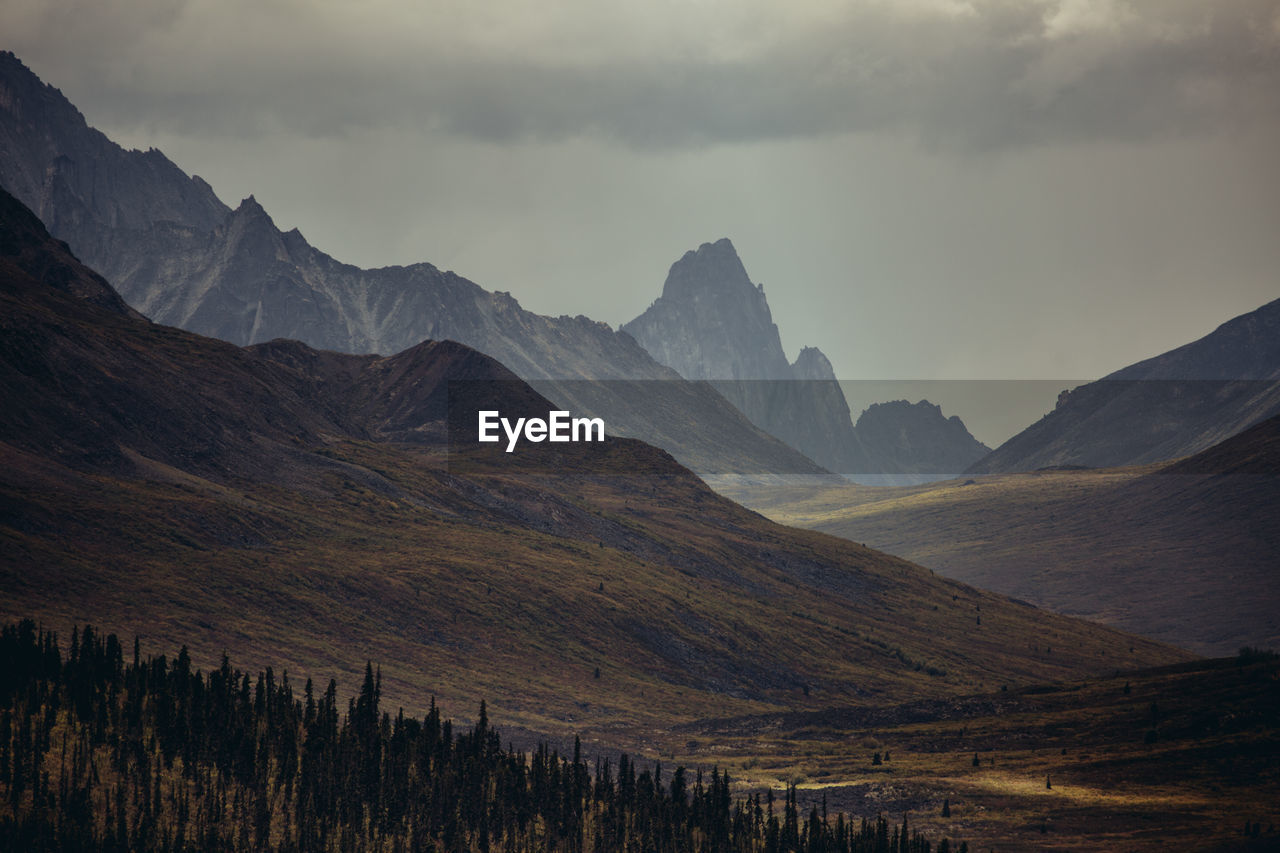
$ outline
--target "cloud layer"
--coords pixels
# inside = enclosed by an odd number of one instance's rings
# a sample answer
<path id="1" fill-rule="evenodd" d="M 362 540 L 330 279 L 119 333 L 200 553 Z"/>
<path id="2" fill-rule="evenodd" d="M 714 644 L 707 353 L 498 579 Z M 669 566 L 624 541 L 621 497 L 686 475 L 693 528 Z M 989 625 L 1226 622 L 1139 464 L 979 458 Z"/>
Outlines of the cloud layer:
<path id="1" fill-rule="evenodd" d="M 9 0 L 4 27 L 20 55 L 35 63 L 65 64 L 73 54 L 84 77 L 74 83 L 121 119 L 164 117 L 174 130 L 240 135 L 284 128 L 321 136 L 376 126 L 432 130 L 486 141 L 551 140 L 596 135 L 639 148 L 794 138 L 855 131 L 902 131 L 939 147 L 983 148 L 1035 143 L 1195 133 L 1280 118 L 1280 8 L 1271 0 L 1086 0 L 805 3 L 644 0 L 500 0 L 484 3 L 323 0 L 133 0 Z"/>
<path id="2" fill-rule="evenodd" d="M 514 295 L 532 310 L 627 322 L 659 294 L 667 266 L 703 241 L 732 237 L 754 280 L 764 282 L 788 352 L 818 344 L 845 378 L 1010 378 L 1098 376 L 1205 334 L 1216 324 L 1276 297 L 1280 246 L 1280 6 L 1264 0 L 655 0 L 3 0 L 0 23 L 6 46 L 85 111 L 89 121 L 126 146 L 157 146 L 232 204 L 253 192 L 283 228 L 299 227 L 314 244 L 342 260 L 368 266 L 427 260 Z"/>

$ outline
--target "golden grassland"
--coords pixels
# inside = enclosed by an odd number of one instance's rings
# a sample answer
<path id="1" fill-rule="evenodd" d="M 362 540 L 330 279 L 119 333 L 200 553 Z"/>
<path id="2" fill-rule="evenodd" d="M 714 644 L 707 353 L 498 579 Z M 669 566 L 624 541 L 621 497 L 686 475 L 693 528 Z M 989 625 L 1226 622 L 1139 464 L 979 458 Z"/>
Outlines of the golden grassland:
<path id="1" fill-rule="evenodd" d="M 640 751 L 670 726 L 701 718 L 856 702 L 897 702 L 1184 659 L 1178 650 L 1031 608 L 942 578 L 909 563 L 822 534 L 788 530 L 724 500 L 674 464 L 657 474 L 600 476 L 569 464 L 559 473 L 482 466 L 462 474 L 447 468 L 431 449 L 340 440 L 324 451 L 340 468 L 289 485 L 221 485 L 152 464 L 141 478 L 75 473 L 9 448 L 6 504 L 20 507 L 22 523 L 4 528 L 3 616 L 32 616 L 63 630 L 84 622 L 161 647 L 189 644 L 211 666 L 222 648 L 247 667 L 286 667 L 294 681 L 338 675 L 343 685 L 355 685 L 366 658 L 382 665 L 388 699 L 420 712 L 434 693 L 457 710 L 488 700 L 494 720 L 552 735 L 579 733 Z M 617 470 L 652 464 L 643 445 L 617 442 Z"/>
<path id="2" fill-rule="evenodd" d="M 969 840 L 971 849 L 1155 850 L 1165 840 L 1227 842 L 1247 820 L 1271 823 L 1278 796 L 1276 665 L 1202 662 L 1167 646 L 1010 601 L 827 534 L 783 528 L 721 498 L 676 467 L 653 470 L 642 446 L 620 441 L 604 467 L 563 464 L 531 473 L 485 463 L 452 467 L 431 449 L 344 440 L 323 449 L 336 468 L 277 485 L 216 483 L 140 460 L 137 477 L 76 473 L 7 448 L 4 507 L 21 518 L 3 528 L 3 617 L 33 616 L 62 631 L 86 620 L 158 651 L 188 644 L 198 666 L 213 667 L 225 649 L 239 667 L 287 669 L 294 683 L 338 677 L 341 696 L 356 691 L 366 658 L 382 666 L 385 709 L 421 713 L 434 694 L 449 715 L 466 720 L 484 698 L 492 719 L 510 738 L 581 736 L 590 752 L 623 750 L 664 764 L 728 768 L 741 792 L 799 784 L 801 800 L 856 815 L 902 814 L 933 836 Z"/>
<path id="3" fill-rule="evenodd" d="M 1241 840 L 1246 821 L 1261 823 L 1263 836 L 1251 850 L 1280 846 L 1280 832 L 1266 830 L 1280 821 L 1280 664 L 1276 660 L 1242 661 L 1226 659 L 1001 692 L 946 702 L 704 721 L 673 734 L 671 761 L 714 760 L 750 789 L 797 783 L 802 804 L 826 803 L 830 811 L 885 812 L 935 836 L 966 839 L 975 850 L 1082 850 L 1215 849 Z"/>
<path id="4" fill-rule="evenodd" d="M 1171 473 L 1180 469 L 1166 464 L 1133 468 L 1046 471 L 988 476 L 909 487 L 881 488 L 851 484 L 776 488 L 723 488 L 726 494 L 782 523 L 822 530 L 910 559 L 946 575 L 1060 612 L 1100 621 L 1213 656 L 1232 654 L 1244 645 L 1280 646 L 1280 579 L 1273 570 L 1280 553 L 1280 518 L 1274 511 L 1280 488 L 1280 473 Z"/>

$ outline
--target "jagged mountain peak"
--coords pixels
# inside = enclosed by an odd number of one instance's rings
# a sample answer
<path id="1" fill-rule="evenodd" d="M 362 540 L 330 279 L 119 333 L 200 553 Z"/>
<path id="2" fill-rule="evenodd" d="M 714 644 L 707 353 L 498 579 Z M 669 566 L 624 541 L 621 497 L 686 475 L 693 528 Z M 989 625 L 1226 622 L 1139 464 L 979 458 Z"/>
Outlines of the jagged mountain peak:
<path id="1" fill-rule="evenodd" d="M 869 428 L 878 423 L 892 424 L 896 429 L 905 423 L 935 429 L 959 430 L 967 439 L 979 444 L 976 440 L 971 437 L 961 418 L 956 415 L 945 416 L 941 406 L 925 399 L 912 403 L 905 399 L 873 403 L 862 412 L 857 422 L 859 428 Z"/>
<path id="2" fill-rule="evenodd" d="M 232 229 L 240 227 L 260 228 L 272 232 L 273 236 L 284 237 L 284 232 L 280 232 L 271 216 L 252 194 L 241 201 L 228 218 L 224 226 Z"/>
<path id="3" fill-rule="evenodd" d="M 930 476 L 953 475 L 991 450 L 973 437 L 958 416 L 945 417 L 940 406 L 922 398 L 914 404 L 905 399 L 871 404 L 858 418 L 855 429 L 860 438 L 877 459 L 888 460 L 887 470 L 899 469 L 906 473 Z"/>
<path id="4" fill-rule="evenodd" d="M 793 378 L 762 288 L 752 283 L 730 239 L 723 238 L 686 252 L 669 270 L 661 296 L 644 313 L 622 327 L 659 361 L 690 379 L 776 380 Z"/>
<path id="5" fill-rule="evenodd" d="M 78 120 L 81 125 L 88 125 L 81 112 L 67 102 L 61 90 L 40 80 L 15 54 L 9 51 L 0 51 L 0 109 L 13 115 L 15 119 L 30 120 L 35 117 L 28 112 L 44 105 L 66 103 L 70 108 L 65 114 Z"/>
<path id="6" fill-rule="evenodd" d="M 853 476 L 871 476 L 957 473 L 990 450 L 971 436 L 958 418 L 947 419 L 932 403 L 891 405 L 871 415 L 864 440 L 853 423 L 848 405 L 829 359 L 816 347 L 804 347 L 793 362 L 788 363 L 761 284 L 753 285 L 730 239 L 724 238 L 685 253 L 670 269 L 661 297 L 641 315 L 622 327 L 657 360 L 691 379 L 709 380 L 759 427 L 789 443 L 830 470 Z"/>
<path id="7" fill-rule="evenodd" d="M 663 290 L 662 298 L 673 302 L 684 302 L 704 296 L 741 298 L 746 293 L 759 295 L 758 305 L 768 316 L 768 307 L 764 300 L 762 287 L 752 284 L 743 264 L 729 238 L 722 238 L 716 241 L 701 244 L 698 249 L 688 251 L 671 266 Z"/>
<path id="8" fill-rule="evenodd" d="M 836 379 L 834 369 L 829 360 L 821 350 L 815 347 L 806 346 L 802 348 L 796 359 L 791 366 L 794 377 L 799 380 L 809 380 L 832 381 Z"/>
<path id="9" fill-rule="evenodd" d="M 871 404 L 863 414 L 872 413 L 884 413 L 893 411 L 904 412 L 913 412 L 926 416 L 930 413 L 941 416 L 941 407 L 925 399 L 912 403 L 905 399 L 881 402 Z"/>
<path id="10" fill-rule="evenodd" d="M 101 231 L 106 228 L 145 232 L 153 223 L 164 222 L 204 229 L 215 227 L 229 212 L 205 181 L 188 177 L 159 150 L 125 150 L 88 125 L 84 116 L 58 89 L 45 83 L 10 52 L 0 54 L 0 174 L 0 183 L 45 222 L 53 236 L 67 241 L 80 256 L 118 285 L 116 271 L 101 262 Z"/>

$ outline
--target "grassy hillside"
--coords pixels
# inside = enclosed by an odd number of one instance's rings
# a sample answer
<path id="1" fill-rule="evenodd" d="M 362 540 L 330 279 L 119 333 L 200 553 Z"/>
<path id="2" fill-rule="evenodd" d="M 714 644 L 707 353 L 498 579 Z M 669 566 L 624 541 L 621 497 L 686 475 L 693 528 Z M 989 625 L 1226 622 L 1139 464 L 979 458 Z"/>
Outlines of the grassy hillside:
<path id="1" fill-rule="evenodd" d="M 824 535 L 787 530 L 733 505 L 669 462 L 667 475 L 653 474 L 654 450 L 618 441 L 618 465 L 650 467 L 645 475 L 567 473 L 530 479 L 508 470 L 454 476 L 430 449 L 339 441 L 322 449 L 336 470 L 304 489 L 216 484 L 145 460 L 146 479 L 81 474 L 5 447 L 3 485 L 7 513 L 0 570 L 5 617 L 32 613 L 52 626 L 83 622 L 153 642 L 225 649 L 255 665 L 274 660 L 300 678 L 314 670 L 381 662 L 387 696 L 420 710 L 434 692 L 455 707 L 471 708 L 487 697 L 496 718 L 543 732 L 590 731 L 642 747 L 647 729 L 703 717 L 863 701 L 901 701 L 1178 659 L 1171 649 L 1021 605 L 932 575 L 916 566 Z"/>
<path id="2" fill-rule="evenodd" d="M 274 670 L 283 718 L 302 713 L 282 687 L 338 678 L 335 695 L 363 695 L 367 660 L 379 665 L 381 709 L 422 716 L 436 698 L 454 714 L 486 706 L 507 739 L 582 737 L 587 756 L 627 751 L 648 762 L 731 769 L 735 796 L 797 788 L 801 815 L 826 796 L 831 809 L 908 818 L 929 837 L 986 841 L 1003 849 L 1154 849 L 1170 839 L 1227 842 L 1243 824 L 1274 821 L 1276 733 L 1275 663 L 1207 664 L 1176 648 L 976 589 L 904 560 L 825 533 L 787 528 L 719 495 L 662 451 L 636 441 L 528 446 L 513 454 L 446 437 L 483 407 L 533 414 L 549 404 L 493 360 L 458 344 L 428 342 L 391 358 L 342 356 L 283 341 L 245 350 L 137 319 L 28 218 L 0 212 L 0 438 L 0 621 L 32 617 L 67 641 L 75 624 L 142 640 L 147 650 L 186 648 L 211 685 L 226 652 L 247 673 Z M 4 741 L 5 831 L 78 826 L 119 839 L 153 838 L 193 800 L 197 828 L 231 813 L 241 849 L 284 832 L 290 794 L 269 781 L 304 742 L 264 747 L 257 703 L 240 677 L 241 737 L 206 726 L 199 748 L 252 768 L 232 795 L 206 763 L 192 779 L 154 760 L 158 746 L 133 727 L 134 753 L 91 743 L 116 717 L 11 690 L 24 715 Z M 1164 473 L 1114 472 L 1093 475 L 1123 491 L 1111 510 L 1186 499 L 1208 523 L 1267 524 L 1269 437 L 1245 451 L 1191 460 Z M 116 830 L 69 787 L 45 791 L 41 765 L 92 781 L 99 762 L 119 768 L 87 796 L 105 804 L 114 777 Z M 1009 487 L 1005 479 L 892 492 L 904 501 Z M 1015 494 L 1004 504 L 979 501 L 968 522 L 993 514 L 1007 526 L 1028 510 Z M 1044 500 L 1069 508 L 1086 487 L 1064 474 Z M 100 707 L 146 707 L 107 686 Z M 159 820 L 148 778 L 178 806 Z M 1251 504 L 1222 475 L 1254 477 Z M 351 704 L 371 744 L 386 731 Z M 347 825 L 378 833 L 355 804 Z M 372 766 L 348 740 L 348 766 Z M 538 850 L 541 828 L 514 835 Z M 176 719 L 152 708 L 156 730 Z M 337 726 L 336 700 L 321 704 Z M 469 809 L 466 795 L 440 801 Z M 832 512 L 845 492 L 825 496 Z M 1170 482 L 1201 485 L 1170 493 Z"/>
<path id="3" fill-rule="evenodd" d="M 0 371 L 7 399 L 22 401 L 0 415 L 0 617 L 32 617 L 66 633 L 75 622 L 169 646 L 183 644 L 206 650 L 210 666 L 224 648 L 247 666 L 287 666 L 295 680 L 376 661 L 383 666 L 385 699 L 421 711 L 434 693 L 460 709 L 488 700 L 495 720 L 551 734 L 582 732 L 631 748 L 646 748 L 653 733 L 701 717 L 944 695 L 1184 659 L 1182 652 L 975 590 L 901 560 L 825 535 L 786 529 L 719 497 L 662 451 L 628 439 L 593 445 L 541 445 L 513 454 L 442 444 L 447 417 L 485 407 L 532 412 L 548 404 L 493 360 L 457 344 L 429 342 L 390 358 L 321 353 L 292 342 L 242 349 L 101 308 L 40 281 L 47 260 L 77 266 L 27 212 L 6 209 Z M 469 382 L 451 399 L 449 381 Z"/>
<path id="4" fill-rule="evenodd" d="M 1178 462 L 1135 468 L 1091 470 L 1051 470 L 950 481 L 909 488 L 880 489 L 853 485 L 727 491 L 781 522 L 824 530 L 911 559 L 948 576 L 1023 599 L 1052 610 L 1093 619 L 1209 654 L 1229 654 L 1245 645 L 1280 647 L 1280 581 L 1274 570 L 1280 554 L 1280 419 L 1272 419 L 1208 450 Z"/>
<path id="5" fill-rule="evenodd" d="M 932 837 L 967 839 L 970 849 L 1096 851 L 1131 850 L 1275 850 L 1280 839 L 1280 660 L 1265 655 L 1212 661 L 944 700 L 699 722 L 672 735 L 687 746 L 675 751 L 678 759 L 699 755 L 713 760 L 746 786 L 798 785 L 800 810 L 824 803 L 829 810 L 861 813 L 878 808 Z"/>

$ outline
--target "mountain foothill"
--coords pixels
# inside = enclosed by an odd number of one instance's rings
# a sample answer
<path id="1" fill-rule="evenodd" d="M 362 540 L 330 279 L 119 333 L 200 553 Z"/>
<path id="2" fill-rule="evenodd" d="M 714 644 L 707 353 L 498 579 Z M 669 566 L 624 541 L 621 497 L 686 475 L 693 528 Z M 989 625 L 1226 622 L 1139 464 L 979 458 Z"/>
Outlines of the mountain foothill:
<path id="1" fill-rule="evenodd" d="M 0 617 L 5 648 L 26 662 L 0 676 L 0 836 L 15 849 L 87 848 L 188 832 L 186 802 L 210 849 L 292 848 L 295 830 L 322 846 L 363 832 L 369 844 L 404 844 L 414 833 L 397 802 L 409 766 L 435 768 L 443 812 L 422 813 L 421 849 L 485 849 L 498 812 L 461 806 L 468 783 L 491 795 L 500 777 L 563 792 L 533 824 L 503 824 L 512 844 L 584 849 L 586 826 L 671 849 L 731 849 L 709 839 L 739 819 L 743 849 L 856 850 L 931 849 L 923 834 L 1035 845 L 1054 826 L 1073 850 L 1093 836 L 1156 850 L 1165 840 L 1251 833 L 1275 790 L 1274 662 L 1264 649 L 1207 662 L 1228 643 L 1267 645 L 1275 634 L 1253 615 L 1276 601 L 1269 575 L 1276 564 L 1277 302 L 1228 323 L 1205 339 L 1066 393 L 1055 411 L 992 452 L 929 401 L 878 403 L 854 419 L 828 359 L 810 346 L 788 361 L 766 300 L 726 238 L 677 259 L 652 307 L 618 330 L 584 317 L 546 317 L 430 263 L 366 270 L 340 263 L 276 224 L 252 196 L 233 209 L 157 151 L 124 151 L 8 52 L 0 65 Z M 482 410 L 538 418 L 557 408 L 604 418 L 606 441 L 495 447 L 461 440 Z M 806 485 L 716 492 L 706 482 L 718 473 L 804 474 Z M 877 490 L 834 475 L 861 472 L 966 474 L 947 482 Z M 645 798 L 589 800 L 614 765 L 652 786 Z M 911 813 L 837 832 L 835 810 Z M 294 784 L 349 808 L 328 824 Z M 1146 834 L 1131 802 L 1158 807 L 1162 831 Z M 455 740 L 436 703 L 475 723 Z M 196 708 L 242 738 L 224 749 Z M 52 766 L 61 735 L 63 786 L 35 772 Z M 106 775 L 76 801 L 70 780 L 95 780 L 100 756 Z M 126 643 L 179 656 L 127 660 Z M 355 697 L 340 721 L 338 691 Z M 489 735 L 492 718 L 515 746 Z"/>

